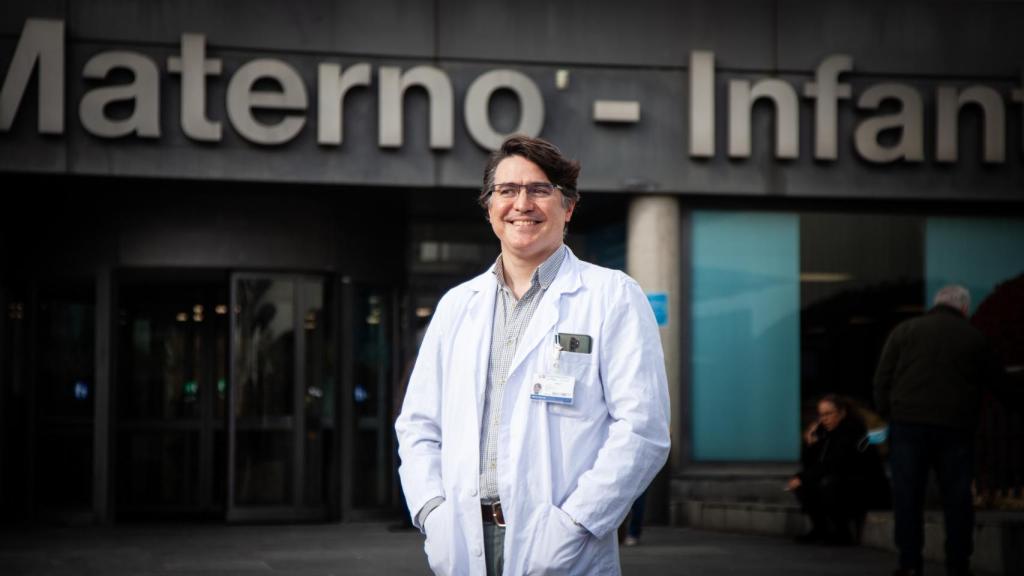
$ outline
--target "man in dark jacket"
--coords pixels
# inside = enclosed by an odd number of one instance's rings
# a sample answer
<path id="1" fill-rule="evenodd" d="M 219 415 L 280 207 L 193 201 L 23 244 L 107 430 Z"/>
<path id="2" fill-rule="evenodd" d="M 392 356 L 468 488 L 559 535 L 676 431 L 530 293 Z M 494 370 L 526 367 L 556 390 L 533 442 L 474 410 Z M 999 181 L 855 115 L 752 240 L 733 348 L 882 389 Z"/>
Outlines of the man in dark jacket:
<path id="1" fill-rule="evenodd" d="M 891 334 L 883 350 L 874 379 L 875 398 L 879 413 L 890 422 L 891 462 L 893 481 L 893 501 L 895 524 L 895 542 L 900 554 L 900 567 L 893 575 L 922 575 L 923 504 L 929 469 L 935 468 L 940 485 L 945 516 L 947 573 L 952 576 L 969 574 L 969 562 L 973 549 L 973 509 L 971 491 L 973 472 L 973 439 L 979 410 L 980 392 L 998 376 L 998 369 L 985 337 L 966 321 L 970 305 L 970 293 L 961 286 L 946 286 L 936 294 L 933 308 L 926 314 L 898 325 Z"/>

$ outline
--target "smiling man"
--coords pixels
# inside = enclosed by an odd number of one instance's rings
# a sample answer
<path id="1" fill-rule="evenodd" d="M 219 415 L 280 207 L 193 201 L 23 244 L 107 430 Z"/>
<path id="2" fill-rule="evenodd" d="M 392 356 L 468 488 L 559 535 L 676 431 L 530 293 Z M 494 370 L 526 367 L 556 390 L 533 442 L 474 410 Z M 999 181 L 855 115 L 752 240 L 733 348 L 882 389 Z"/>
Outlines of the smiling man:
<path id="1" fill-rule="evenodd" d="M 541 139 L 513 135 L 490 157 L 479 199 L 502 249 L 491 270 L 449 291 L 440 302 L 422 344 L 396 428 L 400 446 L 400 475 L 414 524 L 426 533 L 425 551 L 432 571 L 444 575 L 620 574 L 616 530 L 634 501 L 664 464 L 669 450 L 669 403 L 662 349 L 653 313 L 638 283 L 622 273 L 582 262 L 562 242 L 577 204 L 579 164 L 564 157 L 556 147 Z"/>

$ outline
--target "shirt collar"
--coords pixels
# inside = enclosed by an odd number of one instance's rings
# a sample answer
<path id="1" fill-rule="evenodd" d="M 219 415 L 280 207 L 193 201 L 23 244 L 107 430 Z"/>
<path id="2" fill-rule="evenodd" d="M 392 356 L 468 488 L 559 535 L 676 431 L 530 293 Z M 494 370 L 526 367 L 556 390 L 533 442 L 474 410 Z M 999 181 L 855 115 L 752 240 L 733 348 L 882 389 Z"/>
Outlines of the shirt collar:
<path id="1" fill-rule="evenodd" d="M 563 243 L 558 249 L 536 269 L 531 277 L 531 286 L 539 284 L 545 290 L 549 287 L 556 277 L 562 263 L 565 258 L 566 248 Z M 496 260 L 492 271 L 500 288 L 507 288 L 504 276 L 503 262 L 500 253 Z"/>

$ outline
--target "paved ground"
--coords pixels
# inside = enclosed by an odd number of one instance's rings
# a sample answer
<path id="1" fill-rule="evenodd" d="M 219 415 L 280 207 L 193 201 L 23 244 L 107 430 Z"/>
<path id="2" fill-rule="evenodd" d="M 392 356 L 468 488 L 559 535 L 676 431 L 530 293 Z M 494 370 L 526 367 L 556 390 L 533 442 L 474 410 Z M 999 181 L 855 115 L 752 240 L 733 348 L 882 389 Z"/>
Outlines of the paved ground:
<path id="1" fill-rule="evenodd" d="M 390 533 L 383 523 L 290 526 L 154 526 L 76 527 L 53 529 L 0 530 L 0 575 L 92 576 L 150 576 L 154 575 L 197 576 L 252 576 L 285 574 L 296 576 L 361 575 L 428 575 L 419 532 Z M 640 546 L 622 550 L 623 574 L 639 576 L 680 575 L 719 576 L 773 575 L 802 576 L 846 576 L 889 575 L 896 561 L 893 553 L 867 548 L 831 548 L 799 546 L 787 539 L 698 531 L 689 529 L 649 527 Z M 928 566 L 929 576 L 944 574 L 940 566 Z"/>

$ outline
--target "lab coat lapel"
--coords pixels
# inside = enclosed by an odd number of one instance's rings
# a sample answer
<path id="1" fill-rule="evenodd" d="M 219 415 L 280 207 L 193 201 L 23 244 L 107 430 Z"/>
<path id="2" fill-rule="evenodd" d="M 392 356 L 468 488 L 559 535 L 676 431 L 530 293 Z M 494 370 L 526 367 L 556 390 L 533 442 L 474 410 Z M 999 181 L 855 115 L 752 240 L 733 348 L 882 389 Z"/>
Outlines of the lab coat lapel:
<path id="1" fill-rule="evenodd" d="M 487 372 L 489 364 L 491 340 L 493 329 L 494 310 L 497 288 L 492 268 L 471 281 L 470 288 L 473 294 L 466 308 L 466 322 L 464 326 L 469 329 L 468 338 L 462 341 L 472 345 L 475 352 L 475 364 L 472 368 L 473 382 L 475 383 L 476 395 L 477 422 L 482 415 L 483 403 L 487 380 Z M 470 356 L 466 356 L 467 361 Z"/>
<path id="2" fill-rule="evenodd" d="M 549 336 L 559 320 L 560 304 L 561 298 L 565 295 L 576 291 L 581 285 L 579 274 L 579 261 L 566 246 L 566 256 L 555 279 L 544 294 L 528 325 L 518 346 L 509 370 L 508 379 L 512 379 L 520 365 L 539 345 L 553 345 L 554 341 Z"/>

